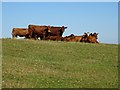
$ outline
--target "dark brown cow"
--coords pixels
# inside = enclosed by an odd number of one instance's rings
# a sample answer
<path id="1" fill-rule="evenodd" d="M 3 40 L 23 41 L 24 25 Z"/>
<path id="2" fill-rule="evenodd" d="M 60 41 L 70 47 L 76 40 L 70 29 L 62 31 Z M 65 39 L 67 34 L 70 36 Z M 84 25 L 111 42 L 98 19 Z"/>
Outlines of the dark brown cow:
<path id="1" fill-rule="evenodd" d="M 100 43 L 97 41 L 98 37 L 97 38 L 98 33 L 94 33 L 94 34 L 91 33 L 88 37 L 87 39 L 89 43 Z"/>
<path id="2" fill-rule="evenodd" d="M 12 37 L 14 38 L 18 36 L 20 37 L 24 37 L 29 38 L 29 33 L 27 28 L 13 28 L 12 33 Z"/>
<path id="3" fill-rule="evenodd" d="M 29 25 L 28 28 L 28 30 L 30 34 L 30 39 L 33 35 L 35 40 L 39 37 L 42 39 L 40 40 L 44 39 L 46 39 L 44 38 L 48 36 L 48 32 L 50 32 L 50 26 L 43 26 L 33 25 Z"/>
<path id="4" fill-rule="evenodd" d="M 80 41 L 81 42 L 88 42 L 88 38 L 89 34 L 88 36 L 89 32 L 85 33 L 87 32 L 85 32 L 82 37 Z"/>
<path id="5" fill-rule="evenodd" d="M 49 36 L 62 36 L 63 33 L 67 27 L 61 26 L 63 27 L 57 27 L 51 26 L 50 29 Z"/>
<path id="6" fill-rule="evenodd" d="M 59 36 L 49 36 L 45 38 L 45 40 L 49 40 L 58 41 L 63 41 L 63 37 Z"/>

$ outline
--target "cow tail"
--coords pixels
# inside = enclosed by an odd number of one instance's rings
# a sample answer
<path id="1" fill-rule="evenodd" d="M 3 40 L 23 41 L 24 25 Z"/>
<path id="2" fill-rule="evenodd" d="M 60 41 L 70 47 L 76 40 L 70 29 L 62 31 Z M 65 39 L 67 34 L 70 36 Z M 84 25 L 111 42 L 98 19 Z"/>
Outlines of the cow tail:
<path id="1" fill-rule="evenodd" d="M 12 38 L 14 38 L 14 29 L 13 27 L 12 34 Z"/>

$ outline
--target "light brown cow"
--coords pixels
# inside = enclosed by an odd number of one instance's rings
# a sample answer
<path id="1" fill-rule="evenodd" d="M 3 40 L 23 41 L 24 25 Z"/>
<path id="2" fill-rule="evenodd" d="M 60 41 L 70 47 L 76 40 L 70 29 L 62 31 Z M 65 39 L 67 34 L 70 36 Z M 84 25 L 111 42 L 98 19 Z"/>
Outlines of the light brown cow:
<path id="1" fill-rule="evenodd" d="M 17 36 L 22 37 L 29 38 L 29 33 L 27 28 L 13 28 L 12 33 L 12 38 L 17 38 Z"/>
<path id="2" fill-rule="evenodd" d="M 89 43 L 100 43 L 97 41 L 98 37 L 97 38 L 98 33 L 94 33 L 93 35 L 92 33 L 87 37 L 89 38 L 87 38 Z"/>
<path id="3" fill-rule="evenodd" d="M 74 36 L 74 40 L 77 42 L 80 42 L 82 38 L 82 36 Z"/>
<path id="4" fill-rule="evenodd" d="M 63 41 L 69 41 L 67 42 L 74 41 L 74 36 L 73 38 L 74 34 L 71 34 L 71 35 L 63 37 Z"/>
<path id="5" fill-rule="evenodd" d="M 64 37 L 63 41 L 74 42 L 80 42 L 80 41 L 82 38 L 82 36 L 76 36 L 73 34 L 70 35 L 65 37 Z"/>

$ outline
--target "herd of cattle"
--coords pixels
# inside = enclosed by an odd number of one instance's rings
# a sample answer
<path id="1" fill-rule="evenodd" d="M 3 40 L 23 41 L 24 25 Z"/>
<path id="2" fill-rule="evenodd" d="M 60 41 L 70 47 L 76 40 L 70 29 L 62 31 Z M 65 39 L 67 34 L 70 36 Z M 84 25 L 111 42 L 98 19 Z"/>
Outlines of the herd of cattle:
<path id="1" fill-rule="evenodd" d="M 94 43 L 98 43 L 97 38 L 98 40 L 98 33 L 91 33 L 87 32 L 86 34 L 86 31 L 83 35 L 79 36 L 74 36 L 76 35 L 72 34 L 68 36 L 62 37 L 63 33 L 67 27 L 61 26 L 63 27 L 48 26 L 31 25 L 28 25 L 28 28 L 13 28 L 12 33 L 12 37 L 15 38 L 18 36 L 21 37 L 25 37 L 27 39 L 33 39 L 37 40 L 39 38 L 42 40 L 48 40 L 61 41 L 76 42 L 83 42 Z"/>

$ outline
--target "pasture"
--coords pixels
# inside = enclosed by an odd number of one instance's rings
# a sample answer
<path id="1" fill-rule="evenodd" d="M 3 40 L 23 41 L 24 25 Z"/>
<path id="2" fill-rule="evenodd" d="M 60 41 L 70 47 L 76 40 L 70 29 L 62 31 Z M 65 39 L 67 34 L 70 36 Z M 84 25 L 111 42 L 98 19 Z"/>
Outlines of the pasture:
<path id="1" fill-rule="evenodd" d="M 118 86 L 118 45 L 112 44 L 94 44 L 75 42 L 71 42 L 51 41 L 29 40 L 8 39 L 7 39 L 2 39 L 2 87 L 5 88 L 117 88 Z"/>

